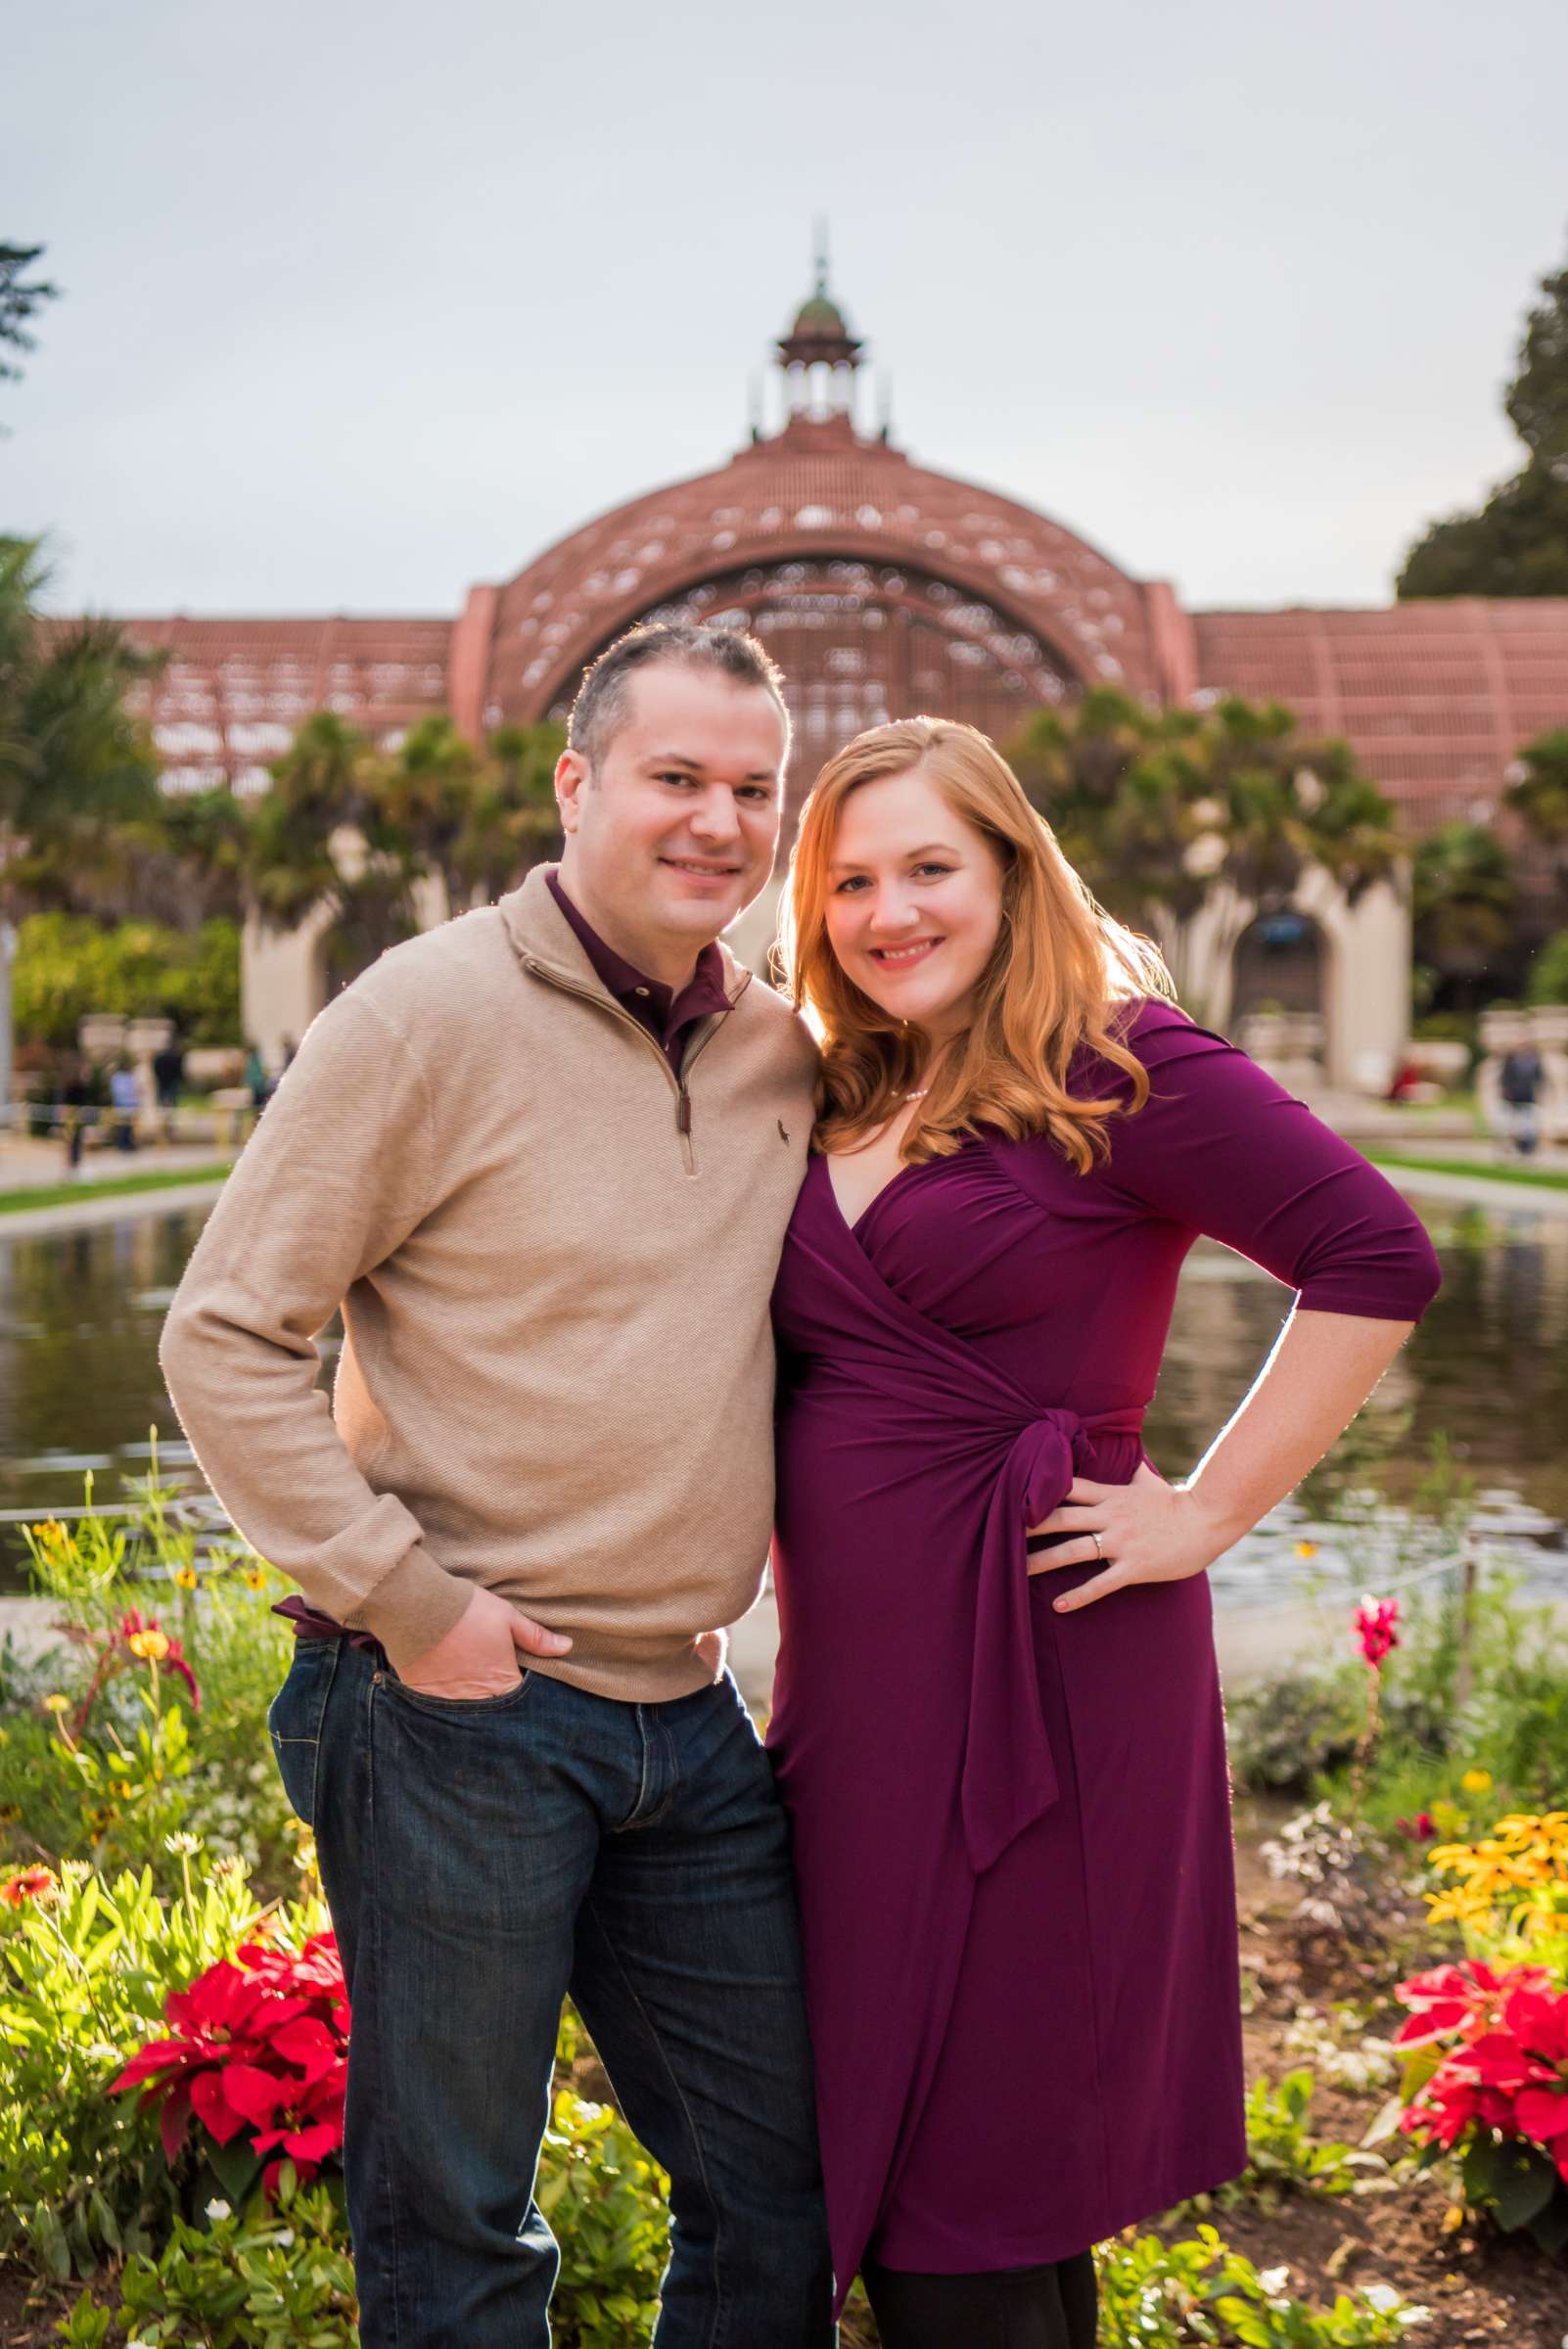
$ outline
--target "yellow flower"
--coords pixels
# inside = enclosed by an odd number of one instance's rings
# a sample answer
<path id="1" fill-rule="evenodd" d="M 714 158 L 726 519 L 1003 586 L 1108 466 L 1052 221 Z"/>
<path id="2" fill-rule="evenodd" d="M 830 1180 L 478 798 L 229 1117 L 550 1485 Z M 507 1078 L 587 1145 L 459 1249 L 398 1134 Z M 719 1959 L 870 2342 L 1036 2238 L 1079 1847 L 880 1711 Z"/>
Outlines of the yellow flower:
<path id="1" fill-rule="evenodd" d="M 244 1571 L 244 1579 L 248 1587 L 254 1591 L 260 1592 L 266 1586 L 266 1573 L 264 1567 L 257 1566 Z"/>
<path id="2" fill-rule="evenodd" d="M 167 1636 L 160 1630 L 144 1630 L 129 1635 L 126 1643 L 131 1653 L 142 1660 L 157 1661 L 167 1655 L 169 1643 Z"/>
<path id="3" fill-rule="evenodd" d="M 1295 1555 L 1305 1560 L 1310 1560 L 1317 1554 L 1319 1545 L 1314 1542 L 1308 1540 L 1301 1540 L 1295 1545 Z"/>
<path id="4" fill-rule="evenodd" d="M 198 1576 L 194 1567 L 187 1564 L 175 1569 L 172 1579 L 178 1588 L 189 1590 L 194 1589 L 198 1587 Z"/>
<path id="5" fill-rule="evenodd" d="M 57 1691 L 49 1694 L 43 1700 L 44 1708 L 53 1714 L 62 1715 L 69 1709 L 70 1700 L 66 1694 Z"/>
<path id="6" fill-rule="evenodd" d="M 1490 1903 L 1483 1897 L 1479 1899 L 1469 1886 L 1453 1886 L 1440 1893 L 1427 1895 L 1430 1921 L 1453 1920 L 1462 1924 L 1472 1922 L 1490 1912 Z"/>
<path id="7" fill-rule="evenodd" d="M 1474 1795 L 1480 1795 L 1491 1791 L 1494 1782 L 1491 1774 L 1484 1770 L 1476 1769 L 1465 1773 L 1460 1781 L 1463 1790 Z"/>

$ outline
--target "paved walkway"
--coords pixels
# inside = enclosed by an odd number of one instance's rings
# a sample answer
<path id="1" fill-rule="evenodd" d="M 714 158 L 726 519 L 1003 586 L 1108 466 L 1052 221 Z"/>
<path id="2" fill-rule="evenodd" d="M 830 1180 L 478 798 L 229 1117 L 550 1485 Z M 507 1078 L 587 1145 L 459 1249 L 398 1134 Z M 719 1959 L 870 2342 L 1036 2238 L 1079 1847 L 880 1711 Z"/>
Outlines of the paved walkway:
<path id="1" fill-rule="evenodd" d="M 1434 1170 L 1417 1170 L 1388 1165 L 1379 1168 L 1389 1181 L 1403 1192 L 1416 1199 L 1425 1196 L 1492 1207 L 1499 1211 L 1528 1212 L 1558 1219 L 1568 1217 L 1568 1188 L 1556 1188 L 1544 1184 L 1489 1179 L 1469 1174 Z M 1568 1173 L 1568 1165 L 1554 1166 L 1548 1163 L 1545 1171 Z"/>

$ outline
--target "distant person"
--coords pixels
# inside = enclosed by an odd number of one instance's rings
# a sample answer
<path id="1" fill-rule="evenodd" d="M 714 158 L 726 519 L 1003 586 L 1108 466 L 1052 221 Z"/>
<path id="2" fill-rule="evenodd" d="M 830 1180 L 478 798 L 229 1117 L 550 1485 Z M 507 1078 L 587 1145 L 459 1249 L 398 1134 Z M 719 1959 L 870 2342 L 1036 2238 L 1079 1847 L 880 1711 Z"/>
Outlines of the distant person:
<path id="1" fill-rule="evenodd" d="M 72 1174 L 79 1174 L 85 1128 L 91 1117 L 92 1094 L 85 1067 L 79 1057 L 73 1056 L 68 1063 L 65 1077 L 58 1095 L 60 1123 L 65 1137 L 67 1172 Z"/>
<path id="2" fill-rule="evenodd" d="M 1499 1074 L 1499 1092 L 1504 1111 L 1504 1128 L 1511 1134 L 1517 1154 L 1524 1158 L 1534 1154 L 1540 1137 L 1539 1099 L 1544 1081 L 1544 1066 L 1539 1052 L 1532 1042 L 1512 1047 L 1503 1057 Z"/>
<path id="3" fill-rule="evenodd" d="M 177 1028 L 168 1040 L 153 1057 L 152 1067 L 157 1102 L 161 1115 L 164 1141 L 173 1139 L 173 1123 L 184 1082 L 185 1049 Z"/>
<path id="4" fill-rule="evenodd" d="M 250 1092 L 253 1106 L 258 1111 L 265 1106 L 273 1087 L 265 1062 L 258 1046 L 253 1044 L 249 1049 L 246 1063 L 245 1082 Z"/>
<path id="5" fill-rule="evenodd" d="M 121 1058 L 111 1072 L 110 1088 L 115 1147 L 122 1152 L 134 1152 L 138 1143 L 137 1123 L 142 1105 L 140 1076 L 128 1060 Z"/>

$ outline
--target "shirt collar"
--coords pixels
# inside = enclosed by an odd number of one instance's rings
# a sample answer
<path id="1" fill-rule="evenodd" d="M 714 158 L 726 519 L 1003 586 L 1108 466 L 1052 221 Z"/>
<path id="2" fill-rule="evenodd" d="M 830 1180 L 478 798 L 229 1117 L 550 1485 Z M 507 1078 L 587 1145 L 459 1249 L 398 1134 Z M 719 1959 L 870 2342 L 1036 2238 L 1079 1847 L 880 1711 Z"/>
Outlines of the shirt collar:
<path id="1" fill-rule="evenodd" d="M 567 894 L 554 867 L 546 875 L 550 891 L 602 984 L 630 1009 L 651 1003 L 665 1020 L 677 1006 L 683 1021 L 728 1010 L 723 959 L 717 944 L 710 942 L 699 954 L 692 978 L 678 992 L 633 966 L 602 939 Z"/>

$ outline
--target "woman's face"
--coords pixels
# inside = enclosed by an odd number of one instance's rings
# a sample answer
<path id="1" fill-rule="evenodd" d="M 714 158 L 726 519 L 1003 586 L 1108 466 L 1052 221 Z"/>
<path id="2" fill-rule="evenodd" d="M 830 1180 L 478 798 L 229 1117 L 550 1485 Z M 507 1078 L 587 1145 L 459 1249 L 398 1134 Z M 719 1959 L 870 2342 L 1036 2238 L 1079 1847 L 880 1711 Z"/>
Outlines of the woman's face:
<path id="1" fill-rule="evenodd" d="M 829 859 L 826 922 L 829 944 L 848 977 L 888 1014 L 916 1023 L 939 1041 L 962 1030 L 971 1016 L 975 990 L 990 961 L 1002 918 L 1004 865 L 1000 853 L 987 835 L 955 810 L 917 767 L 855 788 L 843 805 Z"/>

